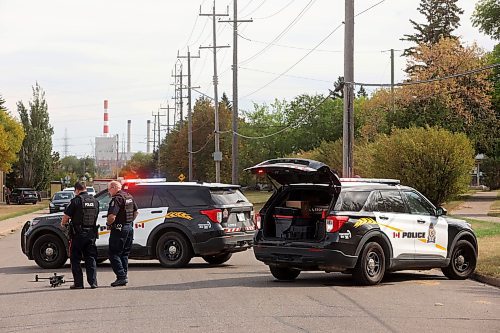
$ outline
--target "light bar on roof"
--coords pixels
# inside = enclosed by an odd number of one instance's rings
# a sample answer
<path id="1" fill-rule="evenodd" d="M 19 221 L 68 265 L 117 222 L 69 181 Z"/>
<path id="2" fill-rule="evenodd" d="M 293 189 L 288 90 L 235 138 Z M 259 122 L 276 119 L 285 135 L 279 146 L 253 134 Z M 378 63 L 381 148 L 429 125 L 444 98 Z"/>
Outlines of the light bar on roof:
<path id="1" fill-rule="evenodd" d="M 148 178 L 144 179 L 125 179 L 121 180 L 122 184 L 125 183 L 151 183 L 166 182 L 166 178 Z"/>
<path id="2" fill-rule="evenodd" d="M 391 185 L 398 185 L 400 184 L 400 180 L 394 179 L 389 179 L 369 178 L 340 178 L 341 183 L 342 182 L 350 182 L 369 183 L 377 183 Z"/>

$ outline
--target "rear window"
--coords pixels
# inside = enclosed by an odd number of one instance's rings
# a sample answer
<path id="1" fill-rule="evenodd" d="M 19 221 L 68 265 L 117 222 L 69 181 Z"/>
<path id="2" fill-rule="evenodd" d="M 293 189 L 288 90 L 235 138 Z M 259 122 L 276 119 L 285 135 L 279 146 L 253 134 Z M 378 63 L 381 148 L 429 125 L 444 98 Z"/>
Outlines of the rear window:
<path id="1" fill-rule="evenodd" d="M 169 189 L 168 191 L 175 199 L 179 203 L 184 207 L 203 206 L 207 206 L 212 205 L 212 201 L 209 192 L 207 188 L 199 187 L 201 188 L 183 189 Z"/>
<path id="2" fill-rule="evenodd" d="M 337 200 L 335 205 L 334 210 L 341 211 L 353 211 L 357 212 L 362 210 L 366 203 L 367 199 L 371 192 L 372 191 L 342 191 L 339 196 Z"/>
<path id="3" fill-rule="evenodd" d="M 237 189 L 212 189 L 210 190 L 212 198 L 216 204 L 220 205 L 224 205 L 240 203 L 248 203 L 247 198 Z"/>

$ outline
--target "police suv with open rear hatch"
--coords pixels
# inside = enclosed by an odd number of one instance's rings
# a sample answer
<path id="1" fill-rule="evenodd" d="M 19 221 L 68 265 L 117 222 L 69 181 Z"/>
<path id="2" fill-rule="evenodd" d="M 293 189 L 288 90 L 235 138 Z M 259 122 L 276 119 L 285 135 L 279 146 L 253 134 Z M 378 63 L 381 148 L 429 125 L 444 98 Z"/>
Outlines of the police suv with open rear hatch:
<path id="1" fill-rule="evenodd" d="M 364 179 L 341 179 L 326 165 L 317 161 L 301 159 L 273 159 L 246 169 L 255 174 L 267 175 L 277 189 L 256 216 L 257 231 L 254 241 L 255 257 L 269 266 L 273 276 L 279 280 L 294 280 L 302 271 L 315 270 L 352 273 L 355 280 L 360 284 L 369 285 L 380 283 L 386 271 L 440 268 L 449 279 L 466 279 L 474 272 L 477 259 L 477 242 L 475 234 L 467 222 L 448 217 L 444 208 L 435 206 L 419 192 L 410 187 L 400 185 L 398 180 Z"/>
<path id="2" fill-rule="evenodd" d="M 229 260 L 233 253 L 246 250 L 252 247 L 255 227 L 253 221 L 253 206 L 239 190 L 239 186 L 216 183 L 197 183 L 193 182 L 177 183 L 154 180 L 128 180 L 123 188 L 133 196 L 138 206 L 138 215 L 134 222 L 134 239 L 129 259 L 152 259 L 157 258 L 164 267 L 182 267 L 188 264 L 193 256 L 200 256 L 210 264 L 221 264 Z M 64 265 L 69 255 L 67 230 L 60 227 L 62 212 L 35 218 L 24 225 L 21 236 L 21 248 L 28 258 L 34 260 L 42 268 L 58 268 Z M 100 211 L 97 223 L 100 227 L 99 237 L 96 241 L 99 262 L 108 259 L 108 246 L 110 231 L 106 229 L 106 221 L 108 206 L 111 199 L 106 189 L 95 196 L 99 203 Z"/>

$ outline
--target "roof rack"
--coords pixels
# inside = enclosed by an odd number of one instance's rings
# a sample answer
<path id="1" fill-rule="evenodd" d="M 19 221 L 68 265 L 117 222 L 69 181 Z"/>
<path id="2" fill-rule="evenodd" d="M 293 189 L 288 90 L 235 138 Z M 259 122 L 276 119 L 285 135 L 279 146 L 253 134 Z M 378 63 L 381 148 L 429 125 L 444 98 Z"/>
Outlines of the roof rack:
<path id="1" fill-rule="evenodd" d="M 391 185 L 398 185 L 400 184 L 400 180 L 395 179 L 391 179 L 371 178 L 340 178 L 341 183 L 342 182 L 347 182 L 368 183 L 377 183 Z"/>

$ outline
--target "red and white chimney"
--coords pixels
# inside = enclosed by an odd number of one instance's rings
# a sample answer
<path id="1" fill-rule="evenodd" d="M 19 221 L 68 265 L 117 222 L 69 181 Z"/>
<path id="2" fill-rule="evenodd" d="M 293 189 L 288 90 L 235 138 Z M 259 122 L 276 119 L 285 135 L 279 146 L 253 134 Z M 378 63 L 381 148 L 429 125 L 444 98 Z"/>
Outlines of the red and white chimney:
<path id="1" fill-rule="evenodd" d="M 108 100 L 104 100 L 104 120 L 103 135 L 106 137 L 110 136 L 109 135 L 109 130 L 108 105 Z"/>

